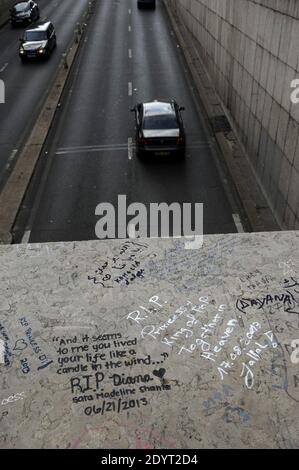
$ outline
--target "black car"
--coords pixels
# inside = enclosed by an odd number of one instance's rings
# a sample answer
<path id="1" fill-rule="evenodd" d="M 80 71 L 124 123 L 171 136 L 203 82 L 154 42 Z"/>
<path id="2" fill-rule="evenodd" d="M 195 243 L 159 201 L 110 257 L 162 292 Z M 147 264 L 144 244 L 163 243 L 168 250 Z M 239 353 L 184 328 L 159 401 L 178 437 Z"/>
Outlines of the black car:
<path id="1" fill-rule="evenodd" d="M 19 50 L 19 54 L 22 61 L 32 58 L 48 58 L 56 46 L 56 35 L 54 27 L 51 22 L 44 22 L 46 23 L 37 24 L 36 26 L 26 30 L 24 33 Z"/>
<path id="2" fill-rule="evenodd" d="M 28 1 L 16 3 L 10 11 L 10 20 L 13 27 L 20 24 L 26 24 L 31 23 L 36 21 L 40 19 L 40 14 L 38 6 L 33 0 Z"/>
<path id="3" fill-rule="evenodd" d="M 146 155 L 165 156 L 175 156 L 184 157 L 185 153 L 185 134 L 181 112 L 184 108 L 179 106 L 174 100 L 169 101 L 163 100 L 155 100 L 155 101 L 138 104 L 131 110 L 135 112 L 136 126 L 136 144 L 137 156 L 141 157 Z"/>
<path id="4" fill-rule="evenodd" d="M 156 7 L 156 0 L 137 0 L 137 4 L 138 8 L 151 8 L 155 9 Z"/>

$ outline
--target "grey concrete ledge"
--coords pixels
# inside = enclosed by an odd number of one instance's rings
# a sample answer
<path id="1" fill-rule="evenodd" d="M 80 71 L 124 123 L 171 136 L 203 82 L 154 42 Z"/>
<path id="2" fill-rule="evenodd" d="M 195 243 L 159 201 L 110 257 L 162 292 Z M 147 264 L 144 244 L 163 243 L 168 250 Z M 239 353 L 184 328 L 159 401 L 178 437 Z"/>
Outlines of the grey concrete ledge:
<path id="1" fill-rule="evenodd" d="M 1 269 L 0 274 L 0 376 L 1 380 L 0 409 L 0 448 L 11 448 L 298 448 L 299 444 L 299 270 L 299 232 L 271 233 L 205 236 L 203 248 L 199 250 L 185 250 L 183 240 L 125 240 L 0 246 Z"/>

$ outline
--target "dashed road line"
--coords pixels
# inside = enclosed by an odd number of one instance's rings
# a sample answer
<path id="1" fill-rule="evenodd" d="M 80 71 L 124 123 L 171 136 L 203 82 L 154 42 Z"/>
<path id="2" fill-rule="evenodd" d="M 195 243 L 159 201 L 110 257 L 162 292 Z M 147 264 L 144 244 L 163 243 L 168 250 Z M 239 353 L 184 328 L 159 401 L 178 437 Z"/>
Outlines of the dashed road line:
<path id="1" fill-rule="evenodd" d="M 10 168 L 15 157 L 18 151 L 18 149 L 14 149 L 11 153 L 9 157 L 5 166 L 0 173 L 0 179 L 1 181 L 4 177 L 6 173 Z"/>
<path id="2" fill-rule="evenodd" d="M 0 70 L 0 73 L 4 72 L 8 65 L 8 63 L 5 63 Z"/>
<path id="3" fill-rule="evenodd" d="M 9 169 L 18 151 L 18 149 L 14 149 L 11 153 L 7 161 L 5 168 L 8 169 Z"/>
<path id="4" fill-rule="evenodd" d="M 132 137 L 129 137 L 128 140 L 128 159 L 131 160 L 133 156 L 133 141 Z"/>
<path id="5" fill-rule="evenodd" d="M 129 82 L 128 85 L 128 95 L 131 96 L 132 96 L 133 92 L 133 87 L 132 82 Z"/>

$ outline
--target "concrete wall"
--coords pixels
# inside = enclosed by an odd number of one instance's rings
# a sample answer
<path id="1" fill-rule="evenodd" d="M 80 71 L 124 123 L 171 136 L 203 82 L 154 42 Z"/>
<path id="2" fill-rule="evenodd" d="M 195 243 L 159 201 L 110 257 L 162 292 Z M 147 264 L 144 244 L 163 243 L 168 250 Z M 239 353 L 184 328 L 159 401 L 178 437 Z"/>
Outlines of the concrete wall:
<path id="1" fill-rule="evenodd" d="M 272 209 L 283 228 L 292 229 L 299 229 L 299 105 L 292 104 L 290 98 L 291 91 L 290 84 L 292 80 L 299 77 L 298 65 L 299 23 L 299 2 L 295 0 L 166 0 L 171 8 L 178 13 L 197 41 L 198 49 L 209 74 L 228 113 L 233 120 L 239 136 Z"/>
<path id="2" fill-rule="evenodd" d="M 10 7 L 18 1 L 16 0 L 0 0 L 0 26 L 6 22 L 8 20 L 9 16 L 9 9 L 12 8 Z"/>

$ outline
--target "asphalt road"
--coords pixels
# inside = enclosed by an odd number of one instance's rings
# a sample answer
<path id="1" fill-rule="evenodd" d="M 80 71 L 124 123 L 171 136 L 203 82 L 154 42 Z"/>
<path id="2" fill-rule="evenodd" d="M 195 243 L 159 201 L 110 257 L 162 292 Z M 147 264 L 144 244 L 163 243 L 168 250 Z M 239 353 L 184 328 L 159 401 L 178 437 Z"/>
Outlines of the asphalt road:
<path id="1" fill-rule="evenodd" d="M 146 204 L 153 202 L 199 202 L 204 204 L 204 233 L 230 233 L 238 231 L 232 214 L 239 213 L 238 203 L 213 148 L 213 140 L 207 130 L 203 113 L 185 62 L 162 2 L 158 0 L 156 11 L 137 10 L 136 0 L 100 0 L 97 5 L 66 88 L 59 113 L 56 117 L 34 179 L 28 192 L 14 230 L 15 241 L 32 242 L 63 241 L 95 239 L 95 225 L 98 219 L 94 211 L 99 202 L 110 202 L 116 207 L 118 194 L 127 195 L 127 203 L 138 202 Z M 188 142 L 186 160 L 181 162 L 166 161 L 144 162 L 138 160 L 129 142 L 134 136 L 134 119 L 129 110 L 135 103 L 156 98 L 175 98 L 179 104 L 185 107 L 184 120 Z"/>
<path id="2" fill-rule="evenodd" d="M 18 56 L 19 40 L 23 33 L 25 27 L 12 28 L 9 23 L 0 29 L 0 78 L 5 84 L 5 104 L 0 105 L 0 189 L 3 187 L 18 157 L 18 153 L 40 110 L 43 102 L 53 79 L 61 58 L 62 53 L 66 51 L 74 34 L 74 30 L 88 3 L 88 0 L 39 0 L 38 3 L 40 8 L 41 20 L 51 20 L 56 28 L 57 36 L 57 48 L 49 61 L 36 63 L 22 64 Z"/>

